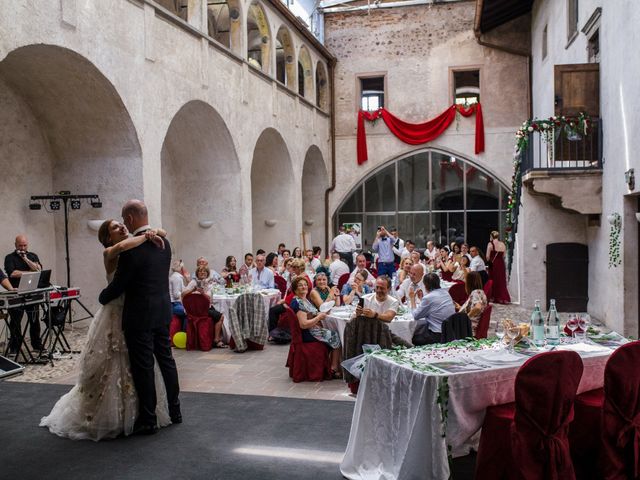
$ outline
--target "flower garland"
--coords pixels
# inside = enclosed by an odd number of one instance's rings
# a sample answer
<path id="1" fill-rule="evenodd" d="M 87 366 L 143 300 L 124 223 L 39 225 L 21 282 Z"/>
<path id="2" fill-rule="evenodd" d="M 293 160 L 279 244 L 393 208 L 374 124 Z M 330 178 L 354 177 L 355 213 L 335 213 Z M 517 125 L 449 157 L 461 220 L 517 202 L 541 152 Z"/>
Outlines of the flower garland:
<path id="1" fill-rule="evenodd" d="M 514 169 L 511 185 L 511 192 L 508 196 L 507 203 L 506 223 L 505 230 L 507 234 L 507 261 L 509 276 L 512 268 L 512 263 L 515 247 L 515 235 L 517 228 L 519 209 L 521 204 L 522 184 L 522 171 L 521 167 L 522 157 L 529 144 L 529 137 L 534 132 L 540 132 L 543 140 L 547 143 L 555 141 L 563 131 L 569 140 L 576 140 L 589 134 L 590 118 L 581 111 L 576 117 L 558 116 L 552 116 L 547 119 L 532 119 L 525 121 L 515 135 L 516 143 L 513 163 Z"/>
<path id="2" fill-rule="evenodd" d="M 621 239 L 620 241 L 621 227 L 621 217 L 619 213 L 614 213 L 609 216 L 611 225 L 609 237 L 609 268 L 614 268 L 620 266 L 621 263 L 620 248 Z"/>

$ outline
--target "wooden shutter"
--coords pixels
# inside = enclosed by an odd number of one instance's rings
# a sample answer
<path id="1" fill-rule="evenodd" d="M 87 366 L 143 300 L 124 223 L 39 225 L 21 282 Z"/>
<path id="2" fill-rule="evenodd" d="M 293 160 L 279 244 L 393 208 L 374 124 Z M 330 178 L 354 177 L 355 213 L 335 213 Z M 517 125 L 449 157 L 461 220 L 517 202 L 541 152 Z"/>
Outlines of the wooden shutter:
<path id="1" fill-rule="evenodd" d="M 599 104 L 599 63 L 588 63 L 586 64 L 555 65 L 554 73 L 555 75 L 555 115 L 561 115 L 574 116 L 583 111 L 591 117 L 600 117 Z"/>

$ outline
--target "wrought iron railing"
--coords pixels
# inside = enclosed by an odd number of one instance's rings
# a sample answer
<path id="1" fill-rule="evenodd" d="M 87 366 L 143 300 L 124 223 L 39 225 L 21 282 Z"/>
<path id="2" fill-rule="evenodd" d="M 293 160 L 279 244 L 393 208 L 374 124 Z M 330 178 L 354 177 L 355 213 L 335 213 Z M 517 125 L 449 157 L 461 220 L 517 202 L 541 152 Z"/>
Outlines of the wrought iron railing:
<path id="1" fill-rule="evenodd" d="M 527 147 L 522 154 L 522 172 L 525 173 L 532 170 L 589 170 L 602 168 L 602 122 L 599 118 L 590 120 L 590 126 L 587 134 L 583 135 L 573 132 L 568 134 L 563 128 L 548 135 L 549 141 L 545 139 L 540 131 L 530 132 Z"/>

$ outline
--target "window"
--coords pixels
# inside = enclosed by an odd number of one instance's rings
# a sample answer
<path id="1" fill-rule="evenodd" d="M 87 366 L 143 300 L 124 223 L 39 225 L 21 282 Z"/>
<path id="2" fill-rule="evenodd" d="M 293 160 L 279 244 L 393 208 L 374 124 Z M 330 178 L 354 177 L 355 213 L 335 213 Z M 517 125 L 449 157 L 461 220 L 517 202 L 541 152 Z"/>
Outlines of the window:
<path id="1" fill-rule="evenodd" d="M 588 59 L 589 63 L 600 63 L 599 38 L 599 30 L 596 30 L 594 34 L 589 38 L 588 43 Z"/>
<path id="2" fill-rule="evenodd" d="M 453 81 L 454 103 L 462 105 L 471 105 L 480 101 L 480 70 L 462 70 L 453 72 Z"/>
<path id="3" fill-rule="evenodd" d="M 547 56 L 548 52 L 548 27 L 549 26 L 545 25 L 542 34 L 542 57 L 543 61 Z"/>
<path id="4" fill-rule="evenodd" d="M 378 77 L 360 78 L 361 96 L 361 102 L 360 106 L 362 110 L 369 111 L 374 111 L 384 107 L 384 76 Z"/>
<path id="5" fill-rule="evenodd" d="M 577 34 L 578 28 L 578 0 L 567 0 L 567 39 L 570 43 Z"/>

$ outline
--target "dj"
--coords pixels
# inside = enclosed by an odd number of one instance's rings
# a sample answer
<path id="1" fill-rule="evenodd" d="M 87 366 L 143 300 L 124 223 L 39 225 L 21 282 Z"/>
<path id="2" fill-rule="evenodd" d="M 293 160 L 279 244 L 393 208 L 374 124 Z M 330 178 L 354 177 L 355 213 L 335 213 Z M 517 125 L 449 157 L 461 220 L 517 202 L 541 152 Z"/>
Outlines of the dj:
<path id="1" fill-rule="evenodd" d="M 28 251 L 28 242 L 27 237 L 23 235 L 18 235 L 15 240 L 15 251 L 7 255 L 4 262 L 5 270 L 13 286 L 18 287 L 22 274 L 42 270 L 42 266 L 38 257 L 35 253 Z M 30 335 L 32 348 L 37 351 L 42 351 L 43 347 L 40 337 L 40 328 L 37 304 L 25 307 L 13 308 L 9 309 L 10 321 L 10 329 L 11 337 L 9 341 L 9 349 L 11 353 L 15 353 L 18 349 L 21 335 L 21 320 L 24 313 L 26 311 L 30 327 Z"/>

